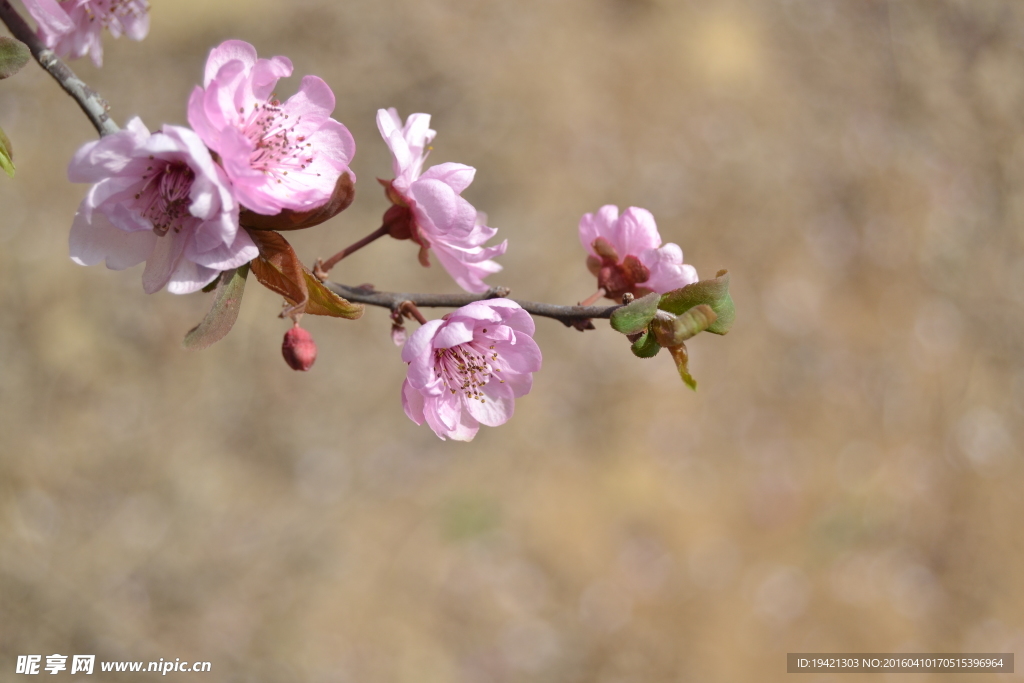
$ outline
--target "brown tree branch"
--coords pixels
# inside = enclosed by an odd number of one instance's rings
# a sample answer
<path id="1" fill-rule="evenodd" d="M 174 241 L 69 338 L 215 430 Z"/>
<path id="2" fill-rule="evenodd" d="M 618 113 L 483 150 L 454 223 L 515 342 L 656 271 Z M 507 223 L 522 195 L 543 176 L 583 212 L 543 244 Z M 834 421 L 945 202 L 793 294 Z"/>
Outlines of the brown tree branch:
<path id="1" fill-rule="evenodd" d="M 435 294 L 413 293 L 381 292 L 368 287 L 354 287 L 330 281 L 323 283 L 331 290 L 350 301 L 387 308 L 395 310 L 405 302 L 411 302 L 419 307 L 459 308 L 475 301 L 507 297 L 510 289 L 502 287 L 493 287 L 483 294 Z M 530 314 L 559 320 L 567 326 L 572 326 L 576 323 L 595 318 L 608 318 L 621 305 L 601 306 L 565 306 L 512 299 Z"/>
<path id="2" fill-rule="evenodd" d="M 46 47 L 31 28 L 11 5 L 8 0 L 0 0 L 0 18 L 16 38 L 27 45 L 36 60 L 61 86 L 78 104 L 101 136 L 117 132 L 120 127 L 109 117 L 109 106 L 106 101 L 90 88 L 51 50 Z"/>

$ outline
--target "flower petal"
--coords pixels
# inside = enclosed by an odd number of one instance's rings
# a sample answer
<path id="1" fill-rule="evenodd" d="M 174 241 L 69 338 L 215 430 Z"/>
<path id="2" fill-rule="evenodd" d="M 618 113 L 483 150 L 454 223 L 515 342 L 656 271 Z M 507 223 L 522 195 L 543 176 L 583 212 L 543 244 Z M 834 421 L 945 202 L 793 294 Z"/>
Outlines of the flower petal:
<path id="1" fill-rule="evenodd" d="M 182 257 L 168 281 L 166 287 L 168 293 L 177 294 L 189 294 L 200 290 L 215 279 L 221 271 L 202 266 Z"/>
<path id="2" fill-rule="evenodd" d="M 439 329 L 433 340 L 433 347 L 437 349 L 441 349 L 450 348 L 471 341 L 474 336 L 473 328 L 465 322 L 458 320 L 449 320 L 448 323 Z"/>
<path id="3" fill-rule="evenodd" d="M 618 207 L 613 205 L 604 205 L 598 212 L 584 214 L 580 221 L 578 230 L 581 244 L 590 256 L 598 257 L 592 246 L 594 241 L 599 237 L 609 238 L 613 231 L 613 227 L 618 219 Z"/>
<path id="4" fill-rule="evenodd" d="M 403 382 L 402 389 L 402 401 L 403 409 L 406 414 L 415 424 L 420 425 L 424 422 L 424 396 L 412 386 L 408 379 Z"/>
<path id="5" fill-rule="evenodd" d="M 471 184 L 475 176 L 476 168 L 458 163 L 444 163 L 434 166 L 422 173 L 419 180 L 438 180 L 450 187 L 455 193 L 460 194 Z"/>
<path id="6" fill-rule="evenodd" d="M 165 236 L 156 239 L 154 247 L 147 261 L 142 279 L 144 291 L 148 294 L 152 294 L 166 286 L 172 275 L 177 269 L 185 248 L 185 237 L 180 233 L 169 231 Z"/>
<path id="7" fill-rule="evenodd" d="M 648 210 L 636 207 L 629 207 L 619 218 L 617 223 L 609 240 L 622 258 L 628 255 L 637 256 L 644 251 L 658 248 L 662 242 L 653 216 Z"/>
<path id="8" fill-rule="evenodd" d="M 492 379 L 483 389 L 484 398 L 480 400 L 469 399 L 465 403 L 466 408 L 476 421 L 484 425 L 494 427 L 503 424 L 511 418 L 514 412 L 514 395 L 511 387 L 499 379 Z"/>
<path id="9" fill-rule="evenodd" d="M 680 288 L 698 281 L 697 270 L 691 265 L 683 263 L 683 253 L 680 247 L 672 242 L 657 249 L 648 250 L 640 255 L 640 259 L 650 271 L 650 277 L 640 285 L 656 292 L 665 293 Z"/>
<path id="10" fill-rule="evenodd" d="M 542 355 L 539 347 L 531 337 L 524 335 L 517 335 L 514 344 L 502 344 L 499 348 L 500 357 L 510 371 L 522 374 L 536 372 L 540 370 L 542 362 Z"/>
<path id="11" fill-rule="evenodd" d="M 401 357 L 404 362 L 411 363 L 429 356 L 433 351 L 433 339 L 436 333 L 437 329 L 444 325 L 444 320 L 431 320 L 417 329 L 410 337 L 402 351 Z"/>
<path id="12" fill-rule="evenodd" d="M 211 51 L 205 66 L 204 81 L 204 88 L 216 79 L 221 68 L 226 64 L 233 61 L 239 61 L 244 68 L 251 69 L 257 59 L 257 52 L 251 44 L 240 40 L 227 40 Z"/>
<path id="13" fill-rule="evenodd" d="M 117 228 L 101 213 L 93 213 L 91 222 L 83 211 L 79 210 L 74 219 L 69 238 L 69 249 L 72 260 L 80 265 L 94 265 L 104 262 L 109 269 L 121 270 L 145 261 L 153 250 L 156 237 L 151 231 L 126 232 Z"/>

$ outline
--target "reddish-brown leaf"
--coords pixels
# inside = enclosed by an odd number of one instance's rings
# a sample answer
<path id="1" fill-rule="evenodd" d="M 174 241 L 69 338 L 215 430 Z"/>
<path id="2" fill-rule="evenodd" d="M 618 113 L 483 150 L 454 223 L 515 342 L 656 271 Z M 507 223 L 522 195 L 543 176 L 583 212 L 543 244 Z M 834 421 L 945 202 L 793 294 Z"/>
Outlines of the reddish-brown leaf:
<path id="1" fill-rule="evenodd" d="M 257 231 L 253 230 L 248 232 L 259 249 L 259 256 L 251 262 L 252 272 L 263 285 L 282 296 L 291 303 L 292 307 L 282 312 L 281 316 L 304 313 L 309 296 L 302 265 L 292 247 L 280 234 L 270 231 Z"/>
<path id="2" fill-rule="evenodd" d="M 263 285 L 284 297 L 292 306 L 281 312 L 282 317 L 299 315 L 303 313 L 355 319 L 361 316 L 364 310 L 364 305 L 351 303 L 325 287 L 299 260 L 297 255 L 285 238 L 276 232 L 251 230 L 250 234 L 260 251 L 260 255 L 251 263 L 253 273 Z"/>

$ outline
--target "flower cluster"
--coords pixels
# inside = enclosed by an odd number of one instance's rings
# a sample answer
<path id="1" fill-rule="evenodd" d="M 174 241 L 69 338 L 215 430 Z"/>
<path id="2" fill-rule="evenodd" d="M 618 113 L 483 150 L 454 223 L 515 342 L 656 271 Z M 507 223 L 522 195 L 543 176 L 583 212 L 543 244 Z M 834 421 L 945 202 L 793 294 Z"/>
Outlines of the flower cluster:
<path id="1" fill-rule="evenodd" d="M 195 88 L 187 109 L 193 130 L 169 125 L 152 135 L 141 121 L 134 118 L 125 129 L 81 147 L 68 169 L 71 181 L 94 183 L 75 216 L 70 241 L 71 257 L 85 266 L 102 262 L 117 270 L 147 261 L 142 283 L 147 294 L 166 288 L 173 293 L 191 293 L 208 285 L 222 271 L 250 262 L 258 253 L 255 243 L 239 224 L 240 207 L 271 216 L 285 209 L 305 209 L 325 204 L 356 150 L 350 131 L 329 116 L 334 109 L 334 95 L 320 78 L 306 76 L 298 93 L 282 104 L 272 97 L 278 79 L 290 75 L 293 67 L 287 58 L 257 59 L 253 46 L 232 39 L 211 51 L 203 87 Z"/>
<path id="2" fill-rule="evenodd" d="M 103 54 L 101 39 L 102 30 L 106 28 L 116 38 L 123 34 L 136 41 L 144 39 L 149 31 L 149 5 L 147 0 L 59 0 L 23 0 L 25 7 L 38 25 L 38 34 L 45 45 L 63 57 L 79 58 L 87 54 L 97 66 L 101 66 Z"/>

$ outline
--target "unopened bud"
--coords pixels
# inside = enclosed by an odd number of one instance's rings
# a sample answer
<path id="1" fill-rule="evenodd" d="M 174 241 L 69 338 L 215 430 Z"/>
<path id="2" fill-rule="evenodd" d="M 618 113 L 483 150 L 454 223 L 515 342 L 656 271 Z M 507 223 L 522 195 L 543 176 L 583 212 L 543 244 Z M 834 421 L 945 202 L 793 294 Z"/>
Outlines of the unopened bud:
<path id="1" fill-rule="evenodd" d="M 407 332 L 404 325 L 397 324 L 393 324 L 391 330 L 391 338 L 394 344 L 399 347 L 403 346 L 407 338 Z"/>
<path id="2" fill-rule="evenodd" d="M 291 328 L 285 333 L 282 348 L 283 357 L 291 368 L 297 371 L 308 371 L 316 361 L 317 347 L 309 332 L 303 328 L 296 326 Z"/>

